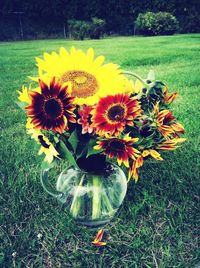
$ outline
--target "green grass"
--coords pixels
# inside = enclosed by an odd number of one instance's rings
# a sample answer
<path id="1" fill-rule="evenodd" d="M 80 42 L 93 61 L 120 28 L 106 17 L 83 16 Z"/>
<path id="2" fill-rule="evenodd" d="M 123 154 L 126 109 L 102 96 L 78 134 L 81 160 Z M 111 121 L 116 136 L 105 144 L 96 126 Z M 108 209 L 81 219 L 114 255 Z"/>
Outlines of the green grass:
<path id="1" fill-rule="evenodd" d="M 199 145 L 200 115 L 199 111 L 200 93 L 200 34 L 182 35 L 168 37 L 152 37 L 144 38 L 122 37 L 93 41 L 48 40 L 6 43 L 0 43 L 0 107 L 1 147 L 0 166 L 1 174 L 0 185 L 1 189 L 0 202 L 0 267 L 84 267 L 132 267 L 193 267 L 200 262 L 200 253 L 198 247 L 198 235 L 200 210 L 198 205 L 200 200 L 198 147 Z M 21 88 L 21 85 L 28 82 L 27 76 L 36 74 L 36 68 L 34 64 L 34 56 L 41 56 L 44 51 L 58 51 L 60 46 L 68 48 L 73 45 L 85 50 L 91 46 L 95 48 L 97 54 L 104 54 L 107 59 L 119 64 L 125 69 L 134 71 L 145 78 L 149 69 L 154 69 L 158 78 L 167 81 L 171 92 L 178 91 L 179 97 L 171 107 L 180 121 L 185 126 L 187 141 L 183 147 L 171 153 L 164 154 L 165 161 L 145 166 L 141 173 L 138 184 L 130 183 L 128 193 L 121 209 L 111 224 L 105 227 L 109 234 L 108 246 L 101 248 L 95 248 L 90 244 L 96 231 L 75 225 L 59 203 L 42 190 L 39 178 L 40 174 L 40 161 L 34 148 L 33 141 L 25 134 L 25 115 L 14 103 L 17 97 L 16 90 Z M 38 234 L 42 234 L 42 238 L 38 240 Z"/>

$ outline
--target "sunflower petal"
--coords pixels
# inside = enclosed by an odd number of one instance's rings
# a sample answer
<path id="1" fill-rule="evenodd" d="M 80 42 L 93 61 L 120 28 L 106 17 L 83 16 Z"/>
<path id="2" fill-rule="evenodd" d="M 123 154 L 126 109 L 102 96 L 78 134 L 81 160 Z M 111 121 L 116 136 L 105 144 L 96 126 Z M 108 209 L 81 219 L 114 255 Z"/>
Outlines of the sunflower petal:
<path id="1" fill-rule="evenodd" d="M 97 233 L 95 238 L 92 242 L 93 245 L 98 246 L 104 246 L 108 243 L 101 241 L 103 237 L 104 234 L 104 230 L 102 229 L 100 229 Z"/>

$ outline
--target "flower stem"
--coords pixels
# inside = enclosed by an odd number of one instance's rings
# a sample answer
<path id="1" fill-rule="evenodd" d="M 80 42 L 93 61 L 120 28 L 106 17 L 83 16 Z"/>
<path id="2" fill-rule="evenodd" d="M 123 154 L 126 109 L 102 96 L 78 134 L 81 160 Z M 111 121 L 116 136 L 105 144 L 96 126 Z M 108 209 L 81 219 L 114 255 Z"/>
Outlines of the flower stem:
<path id="1" fill-rule="evenodd" d="M 83 183 L 83 180 L 85 176 L 85 175 L 84 173 L 80 180 L 79 184 L 76 188 L 73 199 L 70 210 L 70 212 L 74 218 L 76 218 L 79 212 L 80 208 L 80 203 L 78 199 L 78 195 L 80 190 Z"/>
<path id="2" fill-rule="evenodd" d="M 146 87 L 148 87 L 148 85 L 145 81 L 144 79 L 143 79 L 138 75 L 132 72 L 127 71 L 123 71 L 122 74 L 127 75 L 133 76 L 134 77 L 141 81 L 142 84 Z"/>
<path id="3" fill-rule="evenodd" d="M 112 214 L 113 210 L 114 210 L 106 193 L 105 194 L 105 190 L 102 194 L 102 198 L 104 203 L 106 207 L 108 212 L 111 214 Z"/>
<path id="4" fill-rule="evenodd" d="M 100 205 L 101 199 L 100 192 L 101 182 L 98 176 L 93 176 L 93 191 L 92 208 L 92 218 L 93 220 L 98 219 L 100 212 Z"/>

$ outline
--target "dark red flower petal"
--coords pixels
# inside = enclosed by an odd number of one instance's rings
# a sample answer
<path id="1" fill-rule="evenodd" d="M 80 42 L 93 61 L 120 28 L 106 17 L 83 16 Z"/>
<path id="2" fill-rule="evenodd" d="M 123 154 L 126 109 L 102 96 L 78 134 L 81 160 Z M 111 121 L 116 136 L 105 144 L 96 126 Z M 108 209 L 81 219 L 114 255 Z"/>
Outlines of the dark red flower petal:
<path id="1" fill-rule="evenodd" d="M 60 84 L 55 82 L 55 78 L 51 80 L 49 88 L 43 81 L 39 80 L 39 82 L 41 89 L 41 93 L 36 92 L 32 91 L 30 95 L 32 101 L 30 105 L 26 107 L 27 115 L 32 119 L 31 122 L 39 129 L 52 130 L 56 132 L 62 133 L 66 129 L 68 129 L 68 122 L 74 123 L 76 122 L 75 118 L 75 114 L 73 112 L 76 107 L 73 104 L 74 98 L 70 97 L 67 91 L 67 87 L 62 88 Z"/>

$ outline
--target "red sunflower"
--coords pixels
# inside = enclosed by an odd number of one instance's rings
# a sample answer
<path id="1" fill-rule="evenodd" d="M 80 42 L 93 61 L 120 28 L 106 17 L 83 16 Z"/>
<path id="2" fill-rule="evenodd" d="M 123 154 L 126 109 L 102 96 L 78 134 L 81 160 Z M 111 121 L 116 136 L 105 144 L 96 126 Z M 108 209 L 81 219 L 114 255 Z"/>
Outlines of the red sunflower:
<path id="1" fill-rule="evenodd" d="M 136 117 L 140 115 L 141 109 L 138 100 L 135 99 L 126 94 L 118 94 L 113 96 L 110 95 L 101 99 L 98 103 L 93 111 L 92 121 L 98 135 L 102 136 L 108 133 L 116 136 L 120 134 L 124 129 L 126 125 L 133 126 L 133 121 Z"/>
<path id="2" fill-rule="evenodd" d="M 94 148 L 98 150 L 103 150 L 102 153 L 106 155 L 110 158 L 116 157 L 119 165 L 123 162 L 126 167 L 129 167 L 129 159 L 131 159 L 135 160 L 140 154 L 140 152 L 136 149 L 132 147 L 133 144 L 138 141 L 138 138 L 132 138 L 127 135 L 123 138 L 125 139 L 115 138 L 109 138 L 98 141 L 96 146 Z"/>
<path id="3" fill-rule="evenodd" d="M 93 126 L 92 128 L 91 116 L 92 118 L 91 112 L 93 109 L 93 107 L 92 106 L 88 106 L 84 105 L 82 110 L 79 110 L 78 112 L 80 116 L 80 117 L 77 122 L 81 125 L 82 125 L 82 134 L 88 133 L 92 133 L 94 130 Z"/>
<path id="4" fill-rule="evenodd" d="M 30 106 L 26 106 L 27 114 L 32 120 L 30 122 L 34 124 L 35 128 L 48 130 L 52 130 L 56 132 L 62 133 L 63 131 L 68 129 L 68 122 L 74 123 L 76 122 L 75 117 L 74 111 L 75 107 L 72 103 L 73 103 L 74 97 L 69 97 L 67 90 L 67 86 L 62 87 L 61 84 L 55 82 L 55 78 L 53 78 L 51 82 L 49 88 L 43 81 L 39 80 L 39 84 L 41 89 L 41 93 L 34 91 L 30 92 L 31 102 Z"/>

